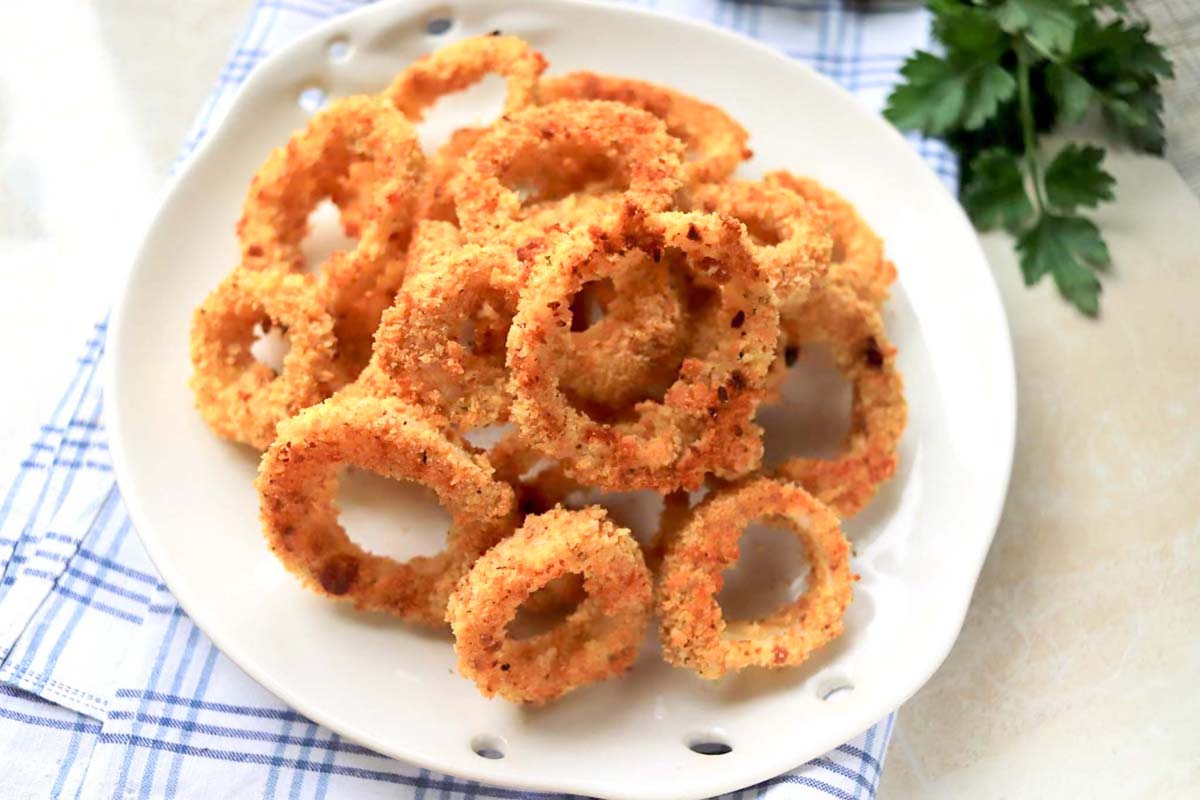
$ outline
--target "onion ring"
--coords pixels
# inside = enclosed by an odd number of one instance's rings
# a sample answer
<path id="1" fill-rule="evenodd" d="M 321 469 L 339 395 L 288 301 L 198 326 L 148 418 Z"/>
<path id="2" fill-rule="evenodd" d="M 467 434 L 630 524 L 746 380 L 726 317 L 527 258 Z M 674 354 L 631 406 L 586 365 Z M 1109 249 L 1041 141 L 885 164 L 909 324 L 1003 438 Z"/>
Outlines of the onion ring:
<path id="1" fill-rule="evenodd" d="M 497 476 L 513 488 L 516 498 L 518 517 L 522 523 L 526 517 L 547 512 L 566 502 L 568 495 L 585 488 L 565 474 L 557 464 L 545 464 L 545 457 L 522 441 L 517 432 L 505 436 L 490 448 L 488 455 Z M 522 607 L 536 614 L 546 614 L 576 607 L 584 595 L 582 575 L 571 573 L 552 580 L 529 597 Z"/>
<path id="2" fill-rule="evenodd" d="M 334 319 L 341 369 L 351 380 L 369 360 L 373 332 L 398 286 L 404 268 L 403 250 L 408 244 L 416 195 L 424 172 L 424 161 L 412 125 L 390 105 L 372 97 L 356 96 L 336 101 L 311 119 L 307 127 L 271 154 L 253 178 L 238 229 L 244 269 L 298 272 L 305 266 L 301 243 L 308 230 L 308 216 L 324 196 L 343 204 L 343 219 L 349 218 L 361 237 L 353 250 L 335 253 L 320 269 L 320 295 Z M 351 178 L 371 181 L 351 194 L 345 188 Z"/>
<path id="3" fill-rule="evenodd" d="M 547 65 L 545 58 L 522 39 L 513 36 L 487 35 L 469 38 L 448 45 L 413 62 L 399 74 L 383 95 L 409 119 L 416 122 L 423 119 L 424 112 L 442 96 L 464 89 L 476 83 L 489 73 L 499 74 L 506 79 L 507 91 L 503 113 L 508 114 L 531 105 L 536 81 Z"/>
<path id="4" fill-rule="evenodd" d="M 435 220 L 453 223 L 457 226 L 457 216 L 449 183 L 461 161 L 487 129 L 478 127 L 469 127 L 456 130 L 429 161 L 426 178 L 416 204 L 415 216 L 419 220 Z"/>
<path id="5" fill-rule="evenodd" d="M 266 272 L 249 272 L 238 268 L 206 298 L 193 315 L 189 352 L 194 369 L 190 383 L 200 413 L 212 430 L 223 437 L 264 450 L 275 438 L 276 423 L 329 396 L 341 382 L 335 361 L 336 345 L 332 320 L 317 296 L 311 276 Z M 251 351 L 255 324 L 285 329 L 290 346 L 279 374 L 255 358 Z"/>
<path id="6" fill-rule="evenodd" d="M 527 441 L 543 453 L 562 461 L 569 475 L 582 482 L 609 490 L 655 489 L 662 492 L 698 488 L 707 473 L 734 478 L 758 467 L 762 453 L 761 430 L 752 422 L 779 334 L 777 301 L 765 277 L 744 247 L 741 224 L 715 215 L 673 212 L 657 215 L 654 220 L 635 220 L 621 236 L 579 230 L 560 242 L 552 254 L 539 262 L 522 292 L 508 341 L 508 360 L 514 395 L 512 414 Z M 705 354 L 684 359 L 679 375 L 660 402 L 646 401 L 635 406 L 635 420 L 610 424 L 595 420 L 570 405 L 555 367 L 569 348 L 570 300 L 586 281 L 607 277 L 615 262 L 601 256 L 634 248 L 654 254 L 673 247 L 682 252 L 681 262 L 693 279 L 716 286 L 726 324 L 718 326 Z"/>
<path id="7" fill-rule="evenodd" d="M 541 79 L 537 86 L 538 102 L 545 104 L 561 100 L 605 100 L 617 102 L 646 111 L 664 121 L 668 133 L 684 142 L 690 157 L 684 164 L 684 180 L 688 186 L 723 180 L 733 173 L 740 162 L 752 156 L 746 145 L 749 136 L 745 129 L 721 109 L 673 89 L 639 80 L 601 75 L 589 72 L 576 72 L 570 74 Z"/>
<path id="8" fill-rule="evenodd" d="M 340 99 L 312 117 L 305 129 L 294 135 L 285 146 L 274 149 L 253 177 L 237 229 L 242 251 L 242 267 L 251 270 L 278 269 L 296 273 L 305 267 L 300 245 L 308 230 L 308 216 L 323 197 L 346 198 L 346 181 L 352 171 L 370 163 L 369 175 L 386 177 L 372 189 L 371 200 L 356 208 L 356 227 L 360 227 L 363 239 L 357 247 L 377 257 L 391 245 L 406 245 L 418 183 L 424 171 L 424 161 L 411 122 L 376 97 L 355 96 Z"/>
<path id="9" fill-rule="evenodd" d="M 512 535 L 481 556 L 450 598 L 446 616 L 454 633 L 460 673 L 474 681 L 484 696 L 500 695 L 512 701 L 538 704 L 553 700 L 576 688 L 620 674 L 632 666 L 649 623 L 652 600 L 652 581 L 638 546 L 628 531 L 613 524 L 598 506 L 576 511 L 557 509 L 531 517 Z M 523 640 L 512 640 L 505 633 L 521 605 L 532 593 L 557 577 L 577 572 L 582 574 L 587 595 L 565 621 L 545 633 Z"/>
<path id="10" fill-rule="evenodd" d="M 751 252 L 772 277 L 774 287 L 784 307 L 802 302 L 808 295 L 814 282 L 820 280 L 828 270 L 833 241 L 827 232 L 828 222 L 823 211 L 788 189 L 759 182 L 739 180 L 698 186 L 689 191 L 692 208 L 734 217 L 747 226 Z"/>
<path id="11" fill-rule="evenodd" d="M 533 160 L 541 163 L 600 158 L 609 162 L 616 173 L 627 179 L 628 188 L 619 194 L 614 211 L 630 204 L 648 213 L 669 208 L 680 185 L 680 143 L 668 135 L 661 121 L 645 112 L 615 103 L 600 101 L 563 101 L 549 105 L 533 107 L 498 120 L 489 132 L 478 140 L 450 183 L 461 227 L 469 240 L 505 237 L 505 229 L 526 217 L 520 193 L 504 184 L 511 167 Z"/>
<path id="12" fill-rule="evenodd" d="M 507 420 L 510 403 L 504 346 L 515 305 L 515 297 L 494 286 L 493 273 L 506 268 L 510 257 L 501 249 L 468 245 L 442 254 L 439 264 L 428 264 L 408 280 L 384 315 L 375 337 L 374 358 L 380 369 L 391 378 L 391 386 L 404 400 L 440 410 L 460 432 Z"/>
<path id="13" fill-rule="evenodd" d="M 408 263 L 404 276 L 406 281 L 411 280 L 417 275 L 440 269 L 444 264 L 447 254 L 459 249 L 463 243 L 461 233 L 455 224 L 451 222 L 431 219 L 421 219 L 415 226 L 407 254 Z"/>
<path id="14" fill-rule="evenodd" d="M 695 508 L 682 528 L 668 538 L 655 597 L 664 657 L 670 664 L 691 669 L 707 680 L 752 666 L 775 668 L 799 665 L 815 650 L 841 634 L 843 614 L 851 599 L 853 577 L 849 568 L 850 546 L 842 532 L 837 515 L 797 485 L 759 477 L 745 483 L 715 490 Z M 792 531 L 803 542 L 811 567 L 807 592 L 760 621 L 726 622 L 716 598 L 722 586 L 722 570 L 738 561 L 738 541 L 746 528 L 754 520 L 764 520 Z"/>
<path id="15" fill-rule="evenodd" d="M 610 272 L 613 276 L 609 297 L 594 299 L 603 308 L 604 316 L 584 329 L 572 331 L 570 349 L 571 369 L 561 376 L 561 388 L 574 405 L 603 414 L 625 409 L 669 386 L 681 363 L 687 342 L 686 299 L 678 272 L 662 261 L 656 263 L 650 254 L 637 249 L 607 258 L 629 260 L 628 264 L 612 266 Z M 579 328 L 587 323 L 586 294 L 595 283 L 584 285 L 572 306 L 572 328 Z"/>
<path id="16" fill-rule="evenodd" d="M 496 479 L 485 457 L 462 448 L 417 410 L 393 399 L 339 396 L 279 424 L 277 439 L 264 455 L 256 482 L 265 536 L 273 552 L 308 588 L 332 598 L 351 601 L 358 609 L 387 612 L 407 620 L 433 626 L 443 625 L 448 596 L 478 556 L 514 529 L 512 490 Z M 445 550 L 432 557 L 415 557 L 403 562 L 367 552 L 351 540 L 337 520 L 337 471 L 345 463 L 397 480 L 408 480 L 432 488 L 453 519 Z"/>
<path id="17" fill-rule="evenodd" d="M 856 296 L 848 287 L 829 285 L 788 317 L 789 341 L 793 346 L 822 341 L 830 347 L 839 370 L 852 384 L 851 426 L 841 455 L 835 459 L 793 458 L 778 466 L 777 476 L 799 483 L 844 518 L 855 515 L 868 503 L 880 484 L 893 476 L 897 466 L 897 448 L 908 418 L 901 376 L 895 365 L 896 348 L 889 341 L 879 314 L 872 304 Z"/>
<path id="18" fill-rule="evenodd" d="M 895 265 L 884 257 L 882 241 L 846 199 L 813 179 L 801 177 L 781 170 L 769 173 L 763 178 L 765 184 L 789 189 L 824 211 L 828 218 L 833 242 L 831 261 L 828 272 L 828 280 L 850 286 L 859 296 L 879 307 L 889 296 L 888 288 L 896 279 Z"/>

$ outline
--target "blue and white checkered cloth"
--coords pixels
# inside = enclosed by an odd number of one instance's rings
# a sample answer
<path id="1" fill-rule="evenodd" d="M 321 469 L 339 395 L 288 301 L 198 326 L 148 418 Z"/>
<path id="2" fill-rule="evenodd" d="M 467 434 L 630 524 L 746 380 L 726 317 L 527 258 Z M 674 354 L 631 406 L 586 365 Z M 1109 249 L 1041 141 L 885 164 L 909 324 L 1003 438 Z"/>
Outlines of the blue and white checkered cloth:
<path id="1" fill-rule="evenodd" d="M 79 361 L 77 372 L 17 469 L 0 507 L 0 798 L 166 798 L 422 798 L 430 791 L 445 799 L 536 797 L 438 774 L 377 755 L 303 718 L 240 672 L 182 612 L 134 537 L 113 475 L 102 418 L 98 365 L 104 354 L 105 324 L 100 322 Z M 880 107 L 905 55 L 928 42 L 928 16 L 912 3 L 781 2 L 756 4 L 699 0 L 648 2 L 667 13 L 700 18 L 762 40 L 829 75 L 874 107 Z M 259 60 L 323 19 L 359 6 L 351 0 L 259 0 L 184 150 L 185 157 L 220 119 L 236 88 Z M 891 715 L 848 743 L 783 775 L 737 794 L 748 798 L 873 798 L 895 717 Z M 954 160 L 940 143 L 914 140 L 914 144 L 951 186 L 956 178 Z"/>

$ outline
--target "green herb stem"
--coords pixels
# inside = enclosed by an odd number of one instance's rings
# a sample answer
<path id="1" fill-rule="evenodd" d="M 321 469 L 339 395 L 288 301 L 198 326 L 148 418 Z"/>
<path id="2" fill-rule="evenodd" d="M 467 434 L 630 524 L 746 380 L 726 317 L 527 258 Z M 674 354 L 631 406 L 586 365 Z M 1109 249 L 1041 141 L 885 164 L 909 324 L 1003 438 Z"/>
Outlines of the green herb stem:
<path id="1" fill-rule="evenodd" d="M 1032 109 L 1029 54 L 1024 43 L 1018 43 L 1016 48 L 1018 67 L 1018 77 L 1019 107 L 1024 149 L 1024 156 L 1028 173 L 1033 186 L 1038 215 L 1040 215 L 1046 206 L 1043 190 L 1040 157 L 1037 141 L 1037 136 Z"/>

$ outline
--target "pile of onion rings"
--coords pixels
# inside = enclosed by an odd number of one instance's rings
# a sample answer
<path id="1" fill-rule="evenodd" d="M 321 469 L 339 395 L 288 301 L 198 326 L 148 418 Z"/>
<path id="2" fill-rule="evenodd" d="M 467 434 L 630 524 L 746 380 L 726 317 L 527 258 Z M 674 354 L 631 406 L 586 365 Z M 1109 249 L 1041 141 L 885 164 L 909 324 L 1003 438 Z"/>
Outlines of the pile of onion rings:
<path id="1" fill-rule="evenodd" d="M 747 131 L 722 109 L 662 85 L 586 72 L 546 77 L 547 59 L 519 38 L 497 34 L 463 40 L 413 62 L 382 93 L 337 99 L 267 158 L 251 182 L 237 230 L 241 260 L 195 311 L 191 335 L 192 387 L 202 418 L 217 435 L 262 451 L 257 485 L 263 531 L 271 550 L 306 587 L 328 598 L 453 633 L 460 671 L 484 694 L 540 704 L 631 669 L 655 615 L 665 660 L 709 680 L 750 667 L 791 667 L 840 634 L 855 578 L 841 520 L 859 512 L 897 469 L 897 449 L 908 418 L 902 381 L 879 311 L 897 274 L 879 238 L 847 200 L 814 180 L 778 170 L 757 181 L 734 176 L 750 152 Z M 781 401 L 781 387 L 802 348 L 825 345 L 853 390 L 850 431 L 839 455 L 821 459 L 794 453 L 775 466 L 765 464 L 759 407 Z M 431 488 L 452 519 L 442 552 L 403 561 L 369 552 L 339 523 L 338 481 L 346 465 Z M 740 532 L 757 520 L 798 536 L 811 567 L 808 590 L 759 621 L 726 622 L 717 600 L 724 570 L 737 561 Z M 414 129 L 446 94 L 462 91 L 491 73 L 507 81 L 502 115 L 491 124 L 462 128 L 426 153 Z M 327 199 L 354 246 L 308 265 L 301 247 L 311 212 Z M 660 499 L 657 524 L 642 532 L 604 493 L 648 492 Z M 281 330 L 291 347 L 277 370 L 254 358 L 255 336 Z M 513 620 L 530 610 L 562 617 L 543 633 L 520 639 Z M 472 443 L 493 425 L 509 429 L 490 449 Z"/>

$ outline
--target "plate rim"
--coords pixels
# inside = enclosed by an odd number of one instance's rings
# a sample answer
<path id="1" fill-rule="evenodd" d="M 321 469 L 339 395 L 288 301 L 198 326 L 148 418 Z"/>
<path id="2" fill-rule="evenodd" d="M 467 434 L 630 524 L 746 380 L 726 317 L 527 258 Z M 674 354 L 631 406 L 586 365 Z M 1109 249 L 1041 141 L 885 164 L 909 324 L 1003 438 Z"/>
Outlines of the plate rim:
<path id="1" fill-rule="evenodd" d="M 283 702 L 314 721 L 387 756 L 436 771 L 492 785 L 546 792 L 563 792 L 635 800 L 670 800 L 683 797 L 705 797 L 743 788 L 801 766 L 796 760 L 766 759 L 753 762 L 754 769 L 726 770 L 721 780 L 709 780 L 702 788 L 670 783 L 638 787 L 636 791 L 601 780 L 581 778 L 573 783 L 527 775 L 513 775 L 487 768 L 504 764 L 480 759 L 476 769 L 448 759 L 417 753 L 348 728 L 337 718 L 291 692 L 227 639 L 218 620 L 208 617 L 201 597 L 177 593 L 171 583 L 181 584 L 173 564 L 143 531 L 152 528 L 136 492 L 123 489 L 136 486 L 124 445 L 120 374 L 126 359 L 134 358 L 132 348 L 121 348 L 132 291 L 142 273 L 150 237 L 179 188 L 218 150 L 230 127 L 226 123 L 246 105 L 242 101 L 275 75 L 277 64 L 285 63 L 297 51 L 371 18 L 415 17 L 441 8 L 437 3 L 383 0 L 322 21 L 262 59 L 235 90 L 224 113 L 166 182 L 122 281 L 110 316 L 105 363 L 103 415 L 107 426 L 114 473 L 126 509 L 141 544 L 178 604 L 202 632 L 241 670 Z M 991 503 L 977 514 L 989 530 L 970 568 L 974 588 L 997 529 L 1009 488 L 1015 455 L 1017 412 L 1016 367 L 1008 318 L 999 288 L 977 234 L 956 199 L 923 159 L 913 153 L 929 181 L 948 197 L 952 212 L 971 234 L 970 241 L 987 279 L 981 283 L 998 313 L 995 335 L 1005 357 L 994 366 L 1000 384 L 1009 388 L 998 400 L 1008 413 L 998 422 L 1003 462 L 996 485 L 979 490 Z M 551 12 L 578 9 L 636 18 L 647 18 L 679 28 L 682 36 L 700 32 L 721 37 L 738 47 L 754 49 L 786 69 L 798 70 L 825 89 L 852 99 L 875 134 L 911 148 L 900 133 L 851 93 L 801 60 L 790 58 L 769 45 L 701 20 L 671 15 L 643 8 L 581 0 L 524 0 Z M 973 591 L 954 604 L 956 623 L 931 651 L 925 674 L 896 702 L 896 709 L 926 684 L 948 656 L 964 624 Z M 878 721 L 876 713 L 858 713 L 854 730 L 861 731 Z M 830 738 L 826 751 L 844 743 L 842 733 Z"/>

